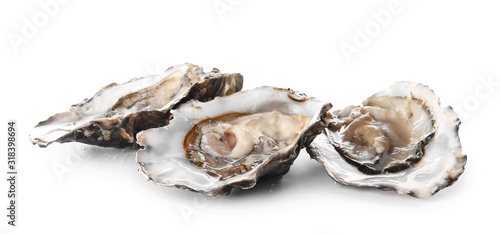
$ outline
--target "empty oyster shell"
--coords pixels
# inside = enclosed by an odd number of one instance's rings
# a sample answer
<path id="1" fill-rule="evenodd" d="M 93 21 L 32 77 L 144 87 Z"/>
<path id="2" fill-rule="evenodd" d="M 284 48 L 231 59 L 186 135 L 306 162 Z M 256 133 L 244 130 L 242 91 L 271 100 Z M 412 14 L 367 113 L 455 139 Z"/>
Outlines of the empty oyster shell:
<path id="1" fill-rule="evenodd" d="M 293 91 L 269 87 L 261 87 L 248 91 L 244 91 L 228 96 L 216 98 L 208 102 L 191 101 L 172 112 L 173 118 L 168 126 L 147 130 L 138 134 L 138 143 L 145 147 L 138 151 L 136 160 L 140 167 L 140 172 L 147 178 L 156 184 L 190 189 L 211 196 L 218 194 L 228 194 L 234 186 L 245 189 L 252 188 L 260 177 L 266 175 L 285 175 L 301 149 L 310 143 L 313 139 L 325 126 L 321 118 L 332 105 Z"/>
<path id="2" fill-rule="evenodd" d="M 203 101 L 211 100 L 216 96 L 222 96 L 237 92 L 242 88 L 243 77 L 239 74 L 222 74 L 216 69 L 209 73 L 205 74 L 201 67 L 186 63 L 181 65 L 171 67 L 161 74 L 134 79 L 122 84 L 111 84 L 104 87 L 91 98 L 71 106 L 70 111 L 59 113 L 36 125 L 31 134 L 31 141 L 41 147 L 45 147 L 52 143 L 77 142 L 94 145 L 119 148 L 130 147 L 137 147 L 135 136 L 137 132 L 147 129 L 167 125 L 170 119 L 170 110 L 175 108 L 180 104 L 192 99 Z"/>
<path id="3" fill-rule="evenodd" d="M 428 86 L 409 82 L 396 82 L 387 90 L 376 94 L 364 101 L 362 106 L 352 106 L 340 111 L 329 112 L 327 120 L 328 126 L 323 133 L 317 136 L 307 149 L 311 156 L 323 164 L 331 177 L 341 184 L 363 187 L 373 187 L 422 198 L 428 197 L 436 193 L 441 189 L 450 185 L 463 173 L 466 161 L 466 156 L 462 154 L 461 146 L 458 134 L 460 120 L 451 107 L 441 108 L 439 99 Z"/>

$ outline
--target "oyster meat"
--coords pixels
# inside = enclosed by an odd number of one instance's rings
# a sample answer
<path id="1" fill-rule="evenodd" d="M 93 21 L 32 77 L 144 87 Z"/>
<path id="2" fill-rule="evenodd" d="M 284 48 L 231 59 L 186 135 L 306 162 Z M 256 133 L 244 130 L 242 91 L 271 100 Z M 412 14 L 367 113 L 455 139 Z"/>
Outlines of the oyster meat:
<path id="1" fill-rule="evenodd" d="M 313 158 L 322 163 L 332 178 L 342 184 L 361 187 L 373 187 L 422 198 L 428 197 L 436 193 L 441 189 L 450 185 L 463 173 L 466 161 L 466 156 L 462 154 L 461 146 L 458 134 L 460 120 L 451 107 L 442 108 L 438 98 L 428 86 L 409 82 L 396 82 L 385 91 L 377 93 L 365 100 L 361 106 L 351 106 L 341 110 L 329 112 L 326 120 L 328 127 L 308 146 L 307 150 Z"/>
<path id="2" fill-rule="evenodd" d="M 140 167 L 139 171 L 147 178 L 156 184 L 190 189 L 211 196 L 218 194 L 228 194 L 234 186 L 246 189 L 254 186 L 259 177 L 266 175 L 282 176 L 287 172 L 301 149 L 310 143 L 325 126 L 321 120 L 331 105 L 294 91 L 270 87 L 261 87 L 218 98 L 205 103 L 193 100 L 173 111 L 173 118 L 170 124 L 162 128 L 150 129 L 138 134 L 138 143 L 145 147 L 138 151 L 136 160 Z"/>
<path id="3" fill-rule="evenodd" d="M 104 87 L 92 97 L 70 107 L 69 111 L 59 113 L 37 124 L 30 135 L 31 141 L 41 147 L 45 147 L 55 142 L 79 142 L 87 144 L 109 147 L 123 148 L 128 147 L 137 147 L 135 133 L 151 128 L 167 125 L 171 117 L 170 110 L 191 99 L 206 101 L 210 100 L 217 96 L 222 96 L 238 92 L 242 87 L 243 77 L 239 74 L 222 74 L 216 69 L 209 73 L 204 73 L 201 67 L 187 63 L 171 67 L 161 74 L 134 79 L 122 84 L 114 83 Z"/>

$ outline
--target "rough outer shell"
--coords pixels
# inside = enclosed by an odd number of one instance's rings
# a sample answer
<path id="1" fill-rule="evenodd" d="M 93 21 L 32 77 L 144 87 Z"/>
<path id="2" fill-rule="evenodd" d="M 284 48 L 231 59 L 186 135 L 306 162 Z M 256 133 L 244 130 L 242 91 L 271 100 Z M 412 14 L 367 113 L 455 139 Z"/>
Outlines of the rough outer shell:
<path id="1" fill-rule="evenodd" d="M 420 198 L 430 197 L 442 189 L 453 184 L 464 171 L 467 157 L 463 154 L 458 134 L 461 121 L 451 107 L 441 108 L 439 99 L 428 86 L 409 82 L 395 82 L 388 90 L 376 94 L 373 96 L 410 97 L 422 100 L 424 105 L 428 107 L 433 116 L 433 120 L 437 129 L 433 139 L 428 144 L 420 161 L 409 168 L 400 172 L 374 175 L 365 174 L 349 163 L 337 152 L 328 133 L 329 129 L 325 129 L 323 133 L 317 136 L 307 149 L 311 157 L 322 163 L 331 177 L 336 181 L 342 184 L 359 187 L 373 187 L 383 190 L 387 190 Z"/>
<path id="2" fill-rule="evenodd" d="M 72 106 L 69 111 L 56 114 L 37 124 L 30 135 L 31 141 L 41 147 L 45 147 L 55 142 L 63 143 L 68 142 L 76 142 L 107 147 L 124 148 L 128 147 L 137 148 L 135 135 L 142 130 L 168 125 L 171 115 L 170 110 L 176 108 L 181 104 L 193 99 L 204 101 L 210 100 L 217 96 L 229 95 L 242 89 L 243 77 L 239 74 L 222 74 L 215 68 L 209 73 L 204 73 L 201 67 L 187 63 L 171 67 L 161 74 L 134 79 L 122 84 L 113 83 L 104 87 L 92 97 Z M 169 85 L 161 85 L 164 80 L 172 74 L 176 75 L 181 74 L 183 83 L 182 88 L 175 97 L 162 107 L 157 109 L 139 108 L 129 109 L 110 115 L 108 111 L 121 101 L 140 98 L 141 92 L 165 87 Z M 159 95 L 154 95 L 145 105 L 159 100 Z"/>
<path id="3" fill-rule="evenodd" d="M 211 101 L 204 103 L 196 101 L 190 101 L 178 109 L 173 111 L 173 119 L 169 125 L 161 128 L 147 130 L 138 134 L 138 143 L 145 147 L 138 151 L 136 160 L 140 167 L 139 172 L 156 184 L 184 188 L 203 193 L 208 196 L 219 194 L 228 194 L 234 186 L 246 189 L 252 188 L 256 183 L 259 177 L 266 175 L 272 175 L 281 176 L 287 173 L 299 153 L 300 149 L 308 145 L 325 126 L 321 119 L 332 106 L 328 103 L 322 102 L 312 98 L 308 98 L 293 91 L 269 87 L 261 87 L 253 90 L 240 92 L 229 96 L 218 97 Z M 268 156 L 264 161 L 247 172 L 222 181 L 217 177 L 210 175 L 188 161 L 183 146 L 184 138 L 195 124 L 208 118 L 213 118 L 228 113 L 267 112 L 277 110 L 287 113 L 307 115 L 312 117 L 296 138 L 294 143 Z"/>

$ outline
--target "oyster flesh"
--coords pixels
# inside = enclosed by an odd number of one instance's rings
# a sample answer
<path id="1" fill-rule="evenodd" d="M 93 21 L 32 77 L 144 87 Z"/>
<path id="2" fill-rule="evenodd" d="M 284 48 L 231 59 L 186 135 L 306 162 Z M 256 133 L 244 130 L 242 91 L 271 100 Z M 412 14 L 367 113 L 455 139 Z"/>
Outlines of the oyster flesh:
<path id="1" fill-rule="evenodd" d="M 463 173 L 467 155 L 463 155 L 458 134 L 460 120 L 451 107 L 442 108 L 438 98 L 428 86 L 409 82 L 396 82 L 385 91 L 380 92 L 366 99 L 361 106 L 351 106 L 342 110 L 330 112 L 327 118 L 328 127 L 310 144 L 307 149 L 311 157 L 322 163 L 332 178 L 342 184 L 361 187 L 373 187 L 421 198 L 432 196 L 441 189 L 450 185 Z"/>
<path id="2" fill-rule="evenodd" d="M 222 96 L 238 92 L 242 87 L 243 77 L 239 74 L 222 74 L 216 69 L 209 73 L 204 73 L 201 67 L 187 63 L 169 68 L 161 74 L 134 79 L 122 84 L 113 83 L 104 87 L 92 97 L 70 107 L 69 111 L 59 113 L 37 124 L 30 135 L 31 141 L 41 147 L 45 147 L 52 143 L 77 142 L 94 145 L 119 148 L 132 147 L 137 147 L 135 135 L 140 131 L 147 129 L 167 125 L 170 119 L 170 110 L 191 99 L 206 101 L 210 100 L 217 96 Z"/>
<path id="3" fill-rule="evenodd" d="M 172 112 L 173 118 L 170 124 L 165 127 L 147 130 L 138 134 L 138 143 L 145 147 L 137 152 L 136 160 L 140 167 L 139 171 L 147 178 L 156 184 L 190 189 L 211 196 L 218 194 L 228 194 L 234 186 L 245 189 L 252 188 L 260 176 L 269 175 L 281 176 L 287 173 L 300 150 L 311 142 L 314 138 L 325 126 L 321 119 L 332 105 L 293 91 L 270 87 L 261 87 L 248 91 L 244 91 L 224 97 L 218 97 L 208 102 L 190 101 Z"/>

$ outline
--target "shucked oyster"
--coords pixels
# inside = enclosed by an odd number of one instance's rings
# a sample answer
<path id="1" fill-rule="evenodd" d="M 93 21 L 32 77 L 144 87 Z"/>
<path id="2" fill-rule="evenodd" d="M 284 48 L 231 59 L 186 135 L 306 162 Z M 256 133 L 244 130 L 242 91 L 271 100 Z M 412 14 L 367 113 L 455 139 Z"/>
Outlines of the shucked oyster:
<path id="1" fill-rule="evenodd" d="M 460 121 L 456 114 L 450 107 L 441 108 L 439 99 L 429 87 L 409 82 L 396 82 L 388 90 L 376 94 L 365 100 L 361 106 L 351 106 L 343 110 L 331 112 L 328 118 L 328 127 L 314 141 L 307 149 L 311 156 L 323 164 L 332 178 L 342 184 L 364 187 L 374 187 L 385 190 L 392 190 L 402 194 L 407 194 L 421 198 L 429 197 L 441 189 L 450 185 L 463 173 L 467 157 L 462 152 L 458 132 Z"/>
<path id="2" fill-rule="evenodd" d="M 142 174 L 156 184 L 190 189 L 210 196 L 218 194 L 228 194 L 233 187 L 250 188 L 254 186 L 258 178 L 265 175 L 284 175 L 289 169 L 301 149 L 310 143 L 313 139 L 326 126 L 320 120 L 330 107 L 329 103 L 322 102 L 293 91 L 269 87 L 261 87 L 253 90 L 240 92 L 229 96 L 220 97 L 208 102 L 191 101 L 172 112 L 173 118 L 168 126 L 148 130 L 138 134 L 138 143 L 145 147 L 139 151 L 136 158 Z"/>
<path id="3" fill-rule="evenodd" d="M 217 96 L 224 96 L 241 90 L 243 79 L 240 74 L 222 74 L 216 69 L 209 73 L 204 73 L 201 67 L 187 63 L 169 68 L 162 74 L 133 79 L 128 82 L 121 84 L 114 83 L 104 87 L 91 98 L 75 105 L 71 106 L 70 111 L 59 113 L 36 125 L 30 137 L 33 143 L 43 147 L 55 142 L 78 142 L 101 146 L 122 148 L 127 147 L 137 147 L 135 135 L 142 130 L 167 125 L 170 119 L 170 110 L 191 99 L 206 101 L 210 100 Z"/>

